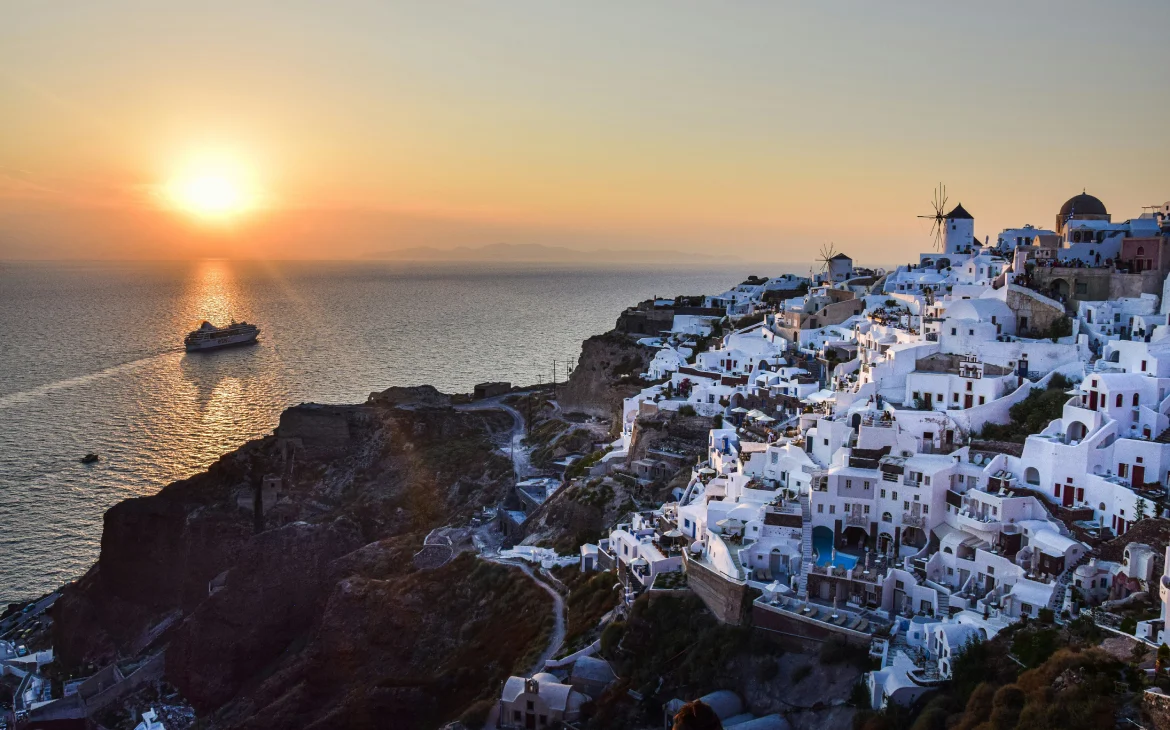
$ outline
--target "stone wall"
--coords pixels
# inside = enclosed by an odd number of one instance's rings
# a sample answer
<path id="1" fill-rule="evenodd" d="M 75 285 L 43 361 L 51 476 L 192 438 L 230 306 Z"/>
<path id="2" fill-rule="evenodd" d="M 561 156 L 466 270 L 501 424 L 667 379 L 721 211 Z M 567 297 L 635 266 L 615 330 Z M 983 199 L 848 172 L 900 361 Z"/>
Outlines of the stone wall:
<path id="1" fill-rule="evenodd" d="M 693 560 L 686 559 L 684 564 L 688 579 L 688 585 L 720 622 L 733 625 L 742 625 L 744 617 L 744 600 L 746 593 L 746 586 L 726 579 L 718 573 Z"/>
<path id="2" fill-rule="evenodd" d="M 281 415 L 278 428 L 276 432 L 279 438 L 297 441 L 306 456 L 312 459 L 327 459 L 334 458 L 343 454 L 350 440 L 350 427 L 349 418 L 352 408 L 306 404 L 285 410 Z"/>

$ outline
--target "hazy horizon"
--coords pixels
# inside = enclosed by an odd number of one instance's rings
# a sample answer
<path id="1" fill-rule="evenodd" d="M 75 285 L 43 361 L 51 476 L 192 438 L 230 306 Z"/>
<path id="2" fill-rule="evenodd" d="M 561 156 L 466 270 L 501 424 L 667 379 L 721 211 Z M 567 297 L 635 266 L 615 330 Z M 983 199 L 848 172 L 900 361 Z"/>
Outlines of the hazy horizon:
<path id="1" fill-rule="evenodd" d="M 540 2 L 374 2 L 251 4 L 217 2 L 175 8 L 115 0 L 102 4 L 7 3 L 0 35 L 0 91 L 6 106 L 0 145 L 0 260 L 251 258 L 346 260 L 401 248 L 536 244 L 577 248 L 736 255 L 761 262 L 800 262 L 829 241 L 861 263 L 906 261 L 932 246 L 924 220 L 937 183 L 974 215 L 979 239 L 1011 226 L 1051 227 L 1059 205 L 1083 189 L 1101 198 L 1119 221 L 1170 198 L 1157 158 L 1170 101 L 1149 78 L 1164 64 L 1158 4 L 1149 0 L 1103 5 L 1085 2 L 941 6 L 915 2 L 821 6 L 679 2 L 556 4 Z"/>

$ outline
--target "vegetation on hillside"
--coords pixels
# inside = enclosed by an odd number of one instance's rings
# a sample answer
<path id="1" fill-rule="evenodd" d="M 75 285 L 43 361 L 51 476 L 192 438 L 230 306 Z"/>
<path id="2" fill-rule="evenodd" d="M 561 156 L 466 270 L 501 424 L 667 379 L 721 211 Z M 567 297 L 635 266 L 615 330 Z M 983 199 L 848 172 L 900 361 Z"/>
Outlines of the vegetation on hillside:
<path id="1" fill-rule="evenodd" d="M 1041 432 L 1052 420 L 1061 417 L 1064 405 L 1070 397 L 1065 392 L 1074 385 L 1068 378 L 1058 373 L 1052 376 L 1045 388 L 1033 388 L 1025 399 L 1014 405 L 1009 410 L 1010 422 L 1006 424 L 987 423 L 979 435 L 983 440 L 1024 442 L 1028 435 Z"/>

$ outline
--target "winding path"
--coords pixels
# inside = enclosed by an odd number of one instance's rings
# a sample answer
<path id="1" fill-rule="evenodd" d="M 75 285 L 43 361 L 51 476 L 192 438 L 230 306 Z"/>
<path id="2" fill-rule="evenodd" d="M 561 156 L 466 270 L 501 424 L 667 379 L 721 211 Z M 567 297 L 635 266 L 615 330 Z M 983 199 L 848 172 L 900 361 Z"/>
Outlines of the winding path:
<path id="1" fill-rule="evenodd" d="M 513 407 L 502 402 L 503 396 L 498 396 L 473 403 L 454 406 L 456 410 L 465 411 L 500 410 L 508 413 L 512 417 L 514 422 L 510 444 L 510 454 L 517 480 L 522 480 L 528 477 L 532 472 L 528 449 L 524 447 L 522 442 L 525 435 L 525 421 L 523 415 Z"/>
<path id="2" fill-rule="evenodd" d="M 538 578 L 527 563 L 511 561 L 494 558 L 483 558 L 495 563 L 518 568 L 523 572 L 540 587 L 548 593 L 553 600 L 554 626 L 547 647 L 527 673 L 528 676 L 544 670 L 545 663 L 554 657 L 563 644 L 566 632 L 564 600 L 558 592 L 546 582 Z"/>

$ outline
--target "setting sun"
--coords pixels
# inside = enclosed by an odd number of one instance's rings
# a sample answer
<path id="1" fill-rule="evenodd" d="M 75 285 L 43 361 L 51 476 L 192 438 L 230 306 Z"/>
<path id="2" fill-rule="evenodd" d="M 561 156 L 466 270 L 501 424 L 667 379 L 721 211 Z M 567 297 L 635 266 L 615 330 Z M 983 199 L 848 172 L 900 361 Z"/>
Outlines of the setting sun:
<path id="1" fill-rule="evenodd" d="M 241 182 L 221 174 L 200 174 L 175 180 L 168 187 L 168 196 L 173 204 L 186 212 L 199 216 L 212 218 L 229 216 L 240 213 L 250 207 L 251 202 L 250 197 Z"/>

